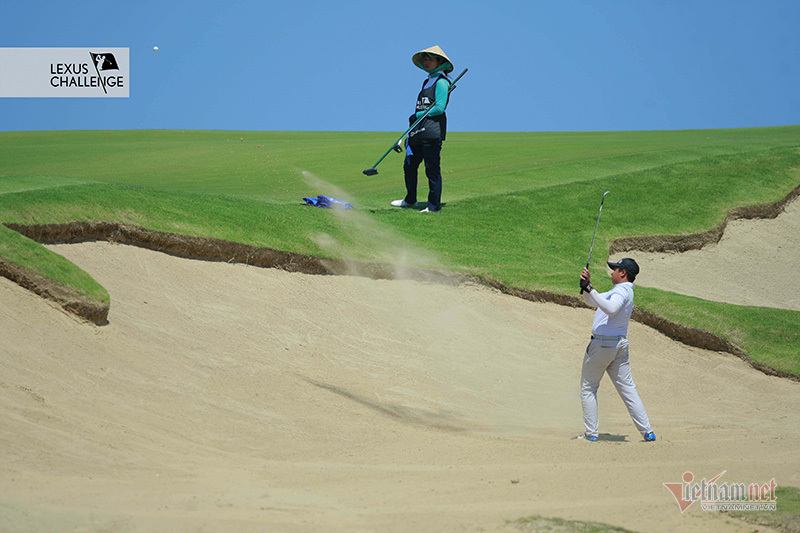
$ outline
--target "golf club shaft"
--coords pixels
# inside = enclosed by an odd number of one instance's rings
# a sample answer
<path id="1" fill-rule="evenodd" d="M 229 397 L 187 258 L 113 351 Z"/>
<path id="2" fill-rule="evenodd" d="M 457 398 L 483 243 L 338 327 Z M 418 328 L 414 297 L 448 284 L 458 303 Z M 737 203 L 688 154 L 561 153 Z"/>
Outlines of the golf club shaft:
<path id="1" fill-rule="evenodd" d="M 420 122 L 426 118 L 428 114 L 432 111 L 434 106 L 432 104 L 422 116 L 417 119 L 386 152 L 371 168 L 375 169 L 389 153 L 393 150 L 395 146 L 400 144 L 403 140 Z M 448 96 L 456 87 L 458 80 L 469 70 L 465 68 L 455 79 L 451 84 L 448 90 Z"/>
<path id="2" fill-rule="evenodd" d="M 602 212 L 603 205 L 605 197 L 610 191 L 606 191 L 602 196 L 601 203 L 596 223 L 596 225 L 587 260 L 586 267 L 587 268 L 589 267 L 592 251 L 599 225 L 600 216 Z"/>

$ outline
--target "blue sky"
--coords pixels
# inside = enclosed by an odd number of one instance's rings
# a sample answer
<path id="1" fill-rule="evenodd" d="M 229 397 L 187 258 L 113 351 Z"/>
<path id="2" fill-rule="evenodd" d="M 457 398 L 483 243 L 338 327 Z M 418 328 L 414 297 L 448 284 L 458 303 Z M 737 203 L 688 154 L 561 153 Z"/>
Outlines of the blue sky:
<path id="1" fill-rule="evenodd" d="M 404 131 L 424 75 L 410 60 L 412 53 L 438 43 L 453 61 L 457 72 L 470 68 L 452 97 L 448 110 L 449 128 L 455 131 L 573 131 L 723 128 L 800 124 L 800 0 L 590 1 L 505 1 L 438 0 L 430 2 L 341 1 L 113 2 L 49 2 L 0 0 L 0 47 L 129 47 L 131 64 L 130 99 L 0 98 L 0 130 L 103 129 L 170 129 Z"/>

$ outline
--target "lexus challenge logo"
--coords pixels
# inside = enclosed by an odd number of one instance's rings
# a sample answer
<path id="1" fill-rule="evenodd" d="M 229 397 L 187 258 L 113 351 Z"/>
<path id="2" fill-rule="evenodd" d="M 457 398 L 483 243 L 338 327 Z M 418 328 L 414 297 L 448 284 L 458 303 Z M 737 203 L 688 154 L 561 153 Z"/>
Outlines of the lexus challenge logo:
<path id="1" fill-rule="evenodd" d="M 0 48 L 0 97 L 129 97 L 129 48 Z"/>

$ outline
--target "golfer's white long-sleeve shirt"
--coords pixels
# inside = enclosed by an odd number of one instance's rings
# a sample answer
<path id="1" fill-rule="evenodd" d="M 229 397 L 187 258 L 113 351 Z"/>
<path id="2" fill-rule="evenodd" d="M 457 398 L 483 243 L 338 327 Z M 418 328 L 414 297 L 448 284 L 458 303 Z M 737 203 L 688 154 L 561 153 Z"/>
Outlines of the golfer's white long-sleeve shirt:
<path id="1" fill-rule="evenodd" d="M 589 306 L 598 307 L 593 320 L 592 334 L 613 336 L 618 335 L 627 335 L 628 323 L 633 310 L 634 290 L 634 283 L 624 282 L 615 285 L 610 292 L 600 293 L 593 289 L 591 293 L 583 292 L 584 300 Z"/>

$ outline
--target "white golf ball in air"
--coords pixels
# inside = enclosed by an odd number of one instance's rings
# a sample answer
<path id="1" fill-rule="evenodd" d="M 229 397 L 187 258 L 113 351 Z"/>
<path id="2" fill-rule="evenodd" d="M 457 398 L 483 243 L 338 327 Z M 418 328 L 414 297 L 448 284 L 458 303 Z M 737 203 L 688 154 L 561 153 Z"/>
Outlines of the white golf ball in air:
<path id="1" fill-rule="evenodd" d="M 157 52 L 159 50 L 158 46 L 154 46 L 153 51 Z"/>

